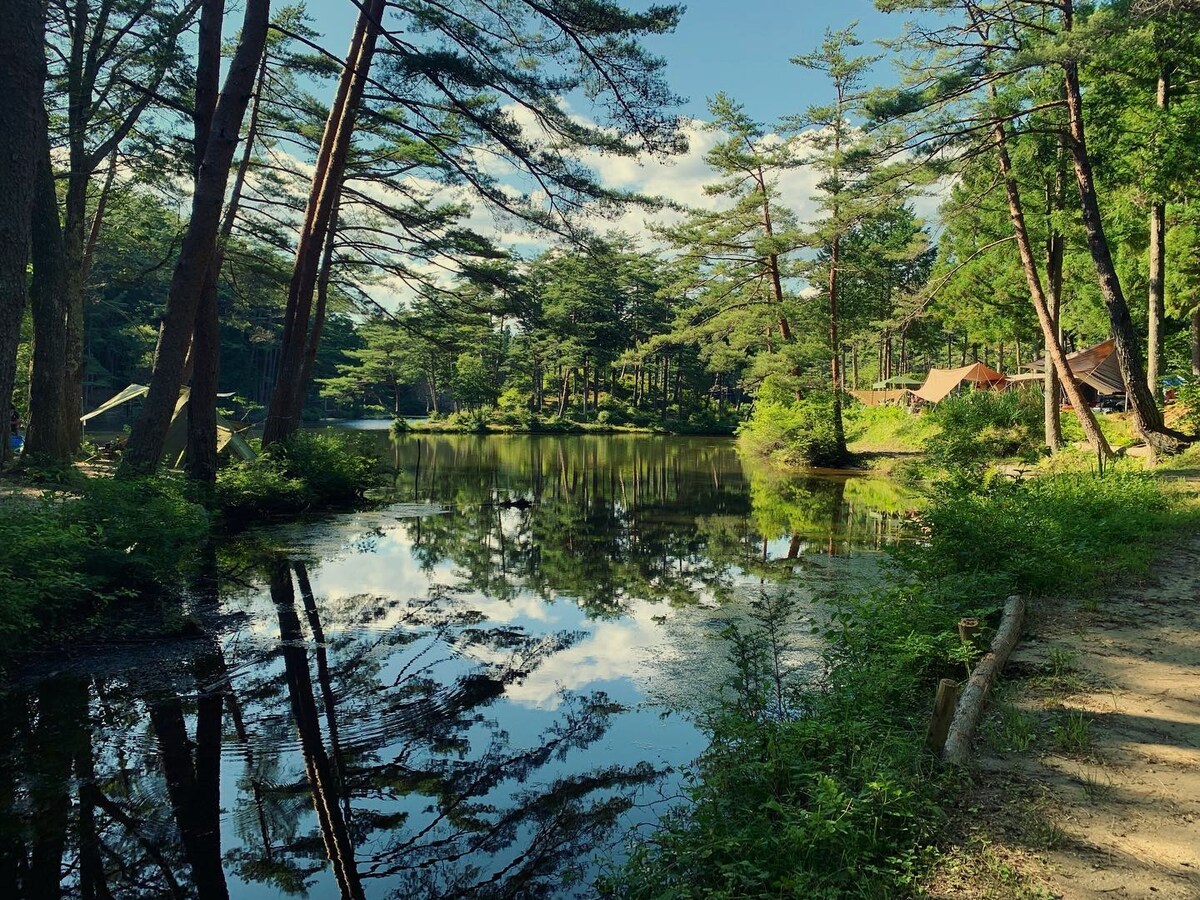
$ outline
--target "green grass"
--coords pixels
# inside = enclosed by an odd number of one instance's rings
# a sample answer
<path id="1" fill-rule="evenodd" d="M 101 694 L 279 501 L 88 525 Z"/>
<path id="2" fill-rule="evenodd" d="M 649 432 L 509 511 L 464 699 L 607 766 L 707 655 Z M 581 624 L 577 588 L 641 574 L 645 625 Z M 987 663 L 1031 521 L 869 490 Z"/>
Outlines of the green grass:
<path id="1" fill-rule="evenodd" d="M 913 414 L 904 408 L 888 406 L 870 407 L 854 404 L 845 409 L 844 417 L 846 436 L 850 450 L 855 453 L 915 453 L 923 451 L 938 434 L 941 429 L 925 414 Z"/>
<path id="2" fill-rule="evenodd" d="M 1035 606 L 1049 596 L 1094 594 L 1105 584 L 1145 572 L 1166 539 L 1197 522 L 1193 508 L 1151 476 L 1122 472 L 1104 476 L 1076 474 L 1026 480 L 951 481 L 936 492 L 923 514 L 925 538 L 898 554 L 898 581 L 873 593 L 831 600 L 820 676 L 811 681 L 786 671 L 766 649 L 778 646 L 778 612 L 766 616 L 760 630 L 726 635 L 739 677 L 706 722 L 712 742 L 690 773 L 690 803 L 633 848 L 628 864 L 600 885 L 607 895 L 632 898 L 781 896 L 881 898 L 911 896 L 936 858 L 945 803 L 958 792 L 953 773 L 942 769 L 923 746 L 929 711 L 938 678 L 963 676 L 954 624 L 965 614 L 992 621 L 1007 594 L 1021 590 Z M 985 729 L 994 745 L 1021 753 L 1035 744 L 1039 723 L 1031 713 L 1001 705 Z M 1084 754 L 1091 747 L 1090 722 L 1082 713 L 1063 713 L 1048 735 L 1065 753 Z M 1075 662 L 1070 650 L 1050 654 L 1050 676 L 1067 679 Z M 1062 838 L 1047 821 L 1046 846 Z"/>

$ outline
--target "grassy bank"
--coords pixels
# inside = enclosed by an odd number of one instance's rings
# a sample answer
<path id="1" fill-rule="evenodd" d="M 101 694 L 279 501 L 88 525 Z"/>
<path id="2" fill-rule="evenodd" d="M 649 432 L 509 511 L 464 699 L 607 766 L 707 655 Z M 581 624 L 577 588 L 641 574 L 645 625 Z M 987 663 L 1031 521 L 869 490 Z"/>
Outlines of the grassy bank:
<path id="1" fill-rule="evenodd" d="M 374 482 L 379 459 L 365 440 L 352 436 L 303 433 L 251 462 L 231 462 L 220 471 L 215 488 L 200 488 L 172 472 L 137 481 L 85 476 L 76 472 L 25 472 L 27 489 L 0 498 L 0 656 L 57 645 L 90 633 L 98 639 L 140 637 L 176 631 L 183 625 L 172 605 L 186 592 L 210 541 L 254 523 L 321 510 L 349 508 L 362 502 L 364 491 Z"/>
<path id="2" fill-rule="evenodd" d="M 740 676 L 705 723 L 713 741 L 694 769 L 689 803 L 651 838 L 640 843 L 621 872 L 604 885 L 611 895 L 625 897 L 892 897 L 910 895 L 937 854 L 945 818 L 941 805 L 955 794 L 954 774 L 944 771 L 922 745 L 937 678 L 963 677 L 977 650 L 964 651 L 953 630 L 962 615 L 976 615 L 993 624 L 1005 595 L 1019 590 L 1036 605 L 1066 595 L 1094 597 L 1103 586 L 1145 571 L 1166 539 L 1197 522 L 1193 507 L 1149 474 L 1061 475 L 1030 480 L 954 481 L 939 488 L 922 517 L 923 538 L 900 553 L 894 582 L 870 595 L 831 598 L 820 620 L 825 646 L 820 677 L 804 679 L 785 670 L 778 650 L 789 619 L 806 613 L 784 598 L 762 598 L 757 629 L 725 635 Z"/>
<path id="3" fill-rule="evenodd" d="M 678 415 L 678 410 L 669 411 L 666 416 L 654 412 L 623 407 L 606 407 L 585 418 L 534 415 L 526 409 L 464 411 L 417 421 L 396 419 L 392 428 L 397 432 L 499 434 L 654 434 L 727 436 L 735 433 L 739 420 L 732 415 L 720 416 L 707 411 L 687 416 Z"/>

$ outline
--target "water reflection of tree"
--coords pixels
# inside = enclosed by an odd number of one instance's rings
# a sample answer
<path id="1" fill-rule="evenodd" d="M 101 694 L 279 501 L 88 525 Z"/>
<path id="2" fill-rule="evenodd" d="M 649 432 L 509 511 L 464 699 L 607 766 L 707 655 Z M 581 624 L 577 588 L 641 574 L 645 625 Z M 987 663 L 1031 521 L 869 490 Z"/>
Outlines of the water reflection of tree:
<path id="1" fill-rule="evenodd" d="M 130 678 L 60 678 L 5 696 L 0 707 L 0 736 L 7 748 L 0 760 L 0 888 L 12 897 L 223 897 L 238 893 L 225 879 L 268 882 L 281 892 L 302 893 L 322 870 L 329 870 L 341 896 L 539 896 L 612 827 L 638 790 L 657 776 L 647 765 L 588 768 L 580 753 L 603 736 L 617 708 L 602 694 L 569 694 L 541 733 L 516 740 L 489 711 L 507 688 L 579 638 L 571 633 L 532 637 L 506 626 L 492 627 L 451 594 L 439 593 L 387 610 L 387 623 L 356 627 L 380 605 L 369 597 L 338 605 L 314 595 L 305 567 L 276 557 L 265 568 L 279 630 L 279 644 L 200 642 L 176 691 Z M 222 766 L 242 769 L 240 778 L 220 795 Z"/>
<path id="2" fill-rule="evenodd" d="M 850 547 L 879 547 L 896 538 L 898 514 L 907 498 L 891 493 L 882 507 L 876 504 L 880 491 L 862 488 L 868 479 L 820 476 L 787 476 L 757 466 L 744 470 L 732 442 L 609 438 L 492 438 L 443 436 L 402 438 L 394 453 L 407 497 L 451 505 L 453 514 L 410 521 L 406 526 L 417 558 L 428 571 L 448 560 L 454 564 L 462 588 L 508 600 L 524 589 L 546 597 L 571 596 L 593 616 L 620 615 L 630 597 L 686 603 L 701 597 L 728 596 L 736 570 L 766 577 L 787 575 L 771 559 L 768 542 L 787 537 L 790 560 L 809 552 L 839 553 Z M 528 509 L 511 508 L 514 497 L 532 501 Z"/>

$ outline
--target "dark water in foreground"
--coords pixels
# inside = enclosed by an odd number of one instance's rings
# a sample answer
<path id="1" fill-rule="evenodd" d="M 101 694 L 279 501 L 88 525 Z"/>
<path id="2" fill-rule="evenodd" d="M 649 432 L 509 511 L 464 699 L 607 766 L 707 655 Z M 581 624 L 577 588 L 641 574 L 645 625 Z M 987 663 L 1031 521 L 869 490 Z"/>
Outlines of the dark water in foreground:
<path id="1" fill-rule="evenodd" d="M 251 533 L 219 553 L 213 580 L 191 602 L 216 635 L 167 648 L 135 648 L 76 660 L 51 677 L 26 681 L 4 696 L 0 710 L 0 878 L 45 887 L 40 896 L 121 897 L 523 897 L 583 895 L 603 864 L 679 798 L 681 768 L 704 748 L 704 735 L 692 721 L 728 677 L 719 631 L 762 591 L 790 584 L 801 607 L 812 594 L 872 575 L 879 549 L 899 536 L 907 499 L 886 481 L 826 476 L 787 479 L 746 469 L 729 440 L 655 437 L 434 436 L 393 440 L 380 432 L 380 449 L 395 468 L 394 503 L 375 511 Z"/>

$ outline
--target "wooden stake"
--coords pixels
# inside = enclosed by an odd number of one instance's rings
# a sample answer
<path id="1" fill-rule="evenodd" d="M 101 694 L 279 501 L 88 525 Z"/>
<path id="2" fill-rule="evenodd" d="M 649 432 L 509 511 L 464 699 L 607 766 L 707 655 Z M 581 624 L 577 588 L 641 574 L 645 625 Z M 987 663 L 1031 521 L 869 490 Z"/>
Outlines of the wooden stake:
<path id="1" fill-rule="evenodd" d="M 926 741 L 927 746 L 936 754 L 942 753 L 954 715 L 955 707 L 959 691 L 959 685 L 955 680 L 946 678 L 939 681 L 932 716 Z"/>

